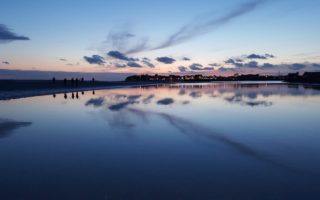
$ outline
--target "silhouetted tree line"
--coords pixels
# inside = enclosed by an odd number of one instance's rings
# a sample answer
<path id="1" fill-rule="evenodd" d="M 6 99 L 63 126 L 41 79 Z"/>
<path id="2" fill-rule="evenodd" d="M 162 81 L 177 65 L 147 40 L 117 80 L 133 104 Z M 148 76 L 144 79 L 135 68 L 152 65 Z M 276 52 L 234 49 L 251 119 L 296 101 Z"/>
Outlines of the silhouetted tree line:
<path id="1" fill-rule="evenodd" d="M 250 80 L 254 81 L 263 80 L 283 80 L 283 76 L 262 76 L 257 74 L 239 75 L 237 74 L 233 76 L 223 77 L 225 76 L 205 76 L 200 74 L 194 75 L 182 75 L 184 76 L 176 75 L 170 75 L 166 76 L 162 75 L 149 75 L 145 74 L 147 75 L 136 75 L 130 76 L 126 78 L 126 81 L 130 82 L 141 81 L 146 81 L 155 82 L 153 81 L 162 82 L 194 82 L 215 81 L 243 81 Z"/>
<path id="2" fill-rule="evenodd" d="M 296 73 L 292 73 L 288 74 L 285 78 L 285 81 L 290 82 L 310 83 L 320 83 L 320 72 L 306 72 L 302 75 L 301 76 L 298 72 Z"/>
<path id="3" fill-rule="evenodd" d="M 315 82 L 320 83 L 320 72 L 306 72 L 300 76 L 299 73 L 290 73 L 287 75 L 280 75 L 276 76 L 272 75 L 247 74 L 243 75 L 236 74 L 232 76 L 205 76 L 200 74 L 192 75 L 167 75 L 169 76 L 161 75 L 147 75 L 149 74 L 141 75 L 135 75 L 127 77 L 125 81 L 130 82 L 194 82 L 217 81 L 276 81 L 299 82 L 308 82 L 312 83 Z"/>

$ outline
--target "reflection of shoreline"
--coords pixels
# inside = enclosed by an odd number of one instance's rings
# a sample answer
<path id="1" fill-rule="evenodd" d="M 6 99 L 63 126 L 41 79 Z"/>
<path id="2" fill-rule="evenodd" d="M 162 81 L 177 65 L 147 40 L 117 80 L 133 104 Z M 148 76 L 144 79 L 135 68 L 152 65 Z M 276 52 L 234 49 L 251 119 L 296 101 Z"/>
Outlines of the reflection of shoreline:
<path id="1" fill-rule="evenodd" d="M 318 85 L 302 84 L 304 85 L 296 84 L 291 84 L 276 82 L 251 82 L 246 81 L 242 82 L 214 82 L 192 83 L 171 83 L 173 84 L 168 83 L 136 82 L 137 83 L 119 82 L 107 82 L 103 85 L 94 86 L 86 87 L 69 87 L 41 88 L 40 85 L 33 87 L 24 88 L 23 86 L 14 86 L 7 88 L 5 84 L 0 87 L 0 100 L 6 100 L 24 98 L 28 97 L 59 94 L 95 90 L 126 88 L 141 87 L 145 89 L 160 88 L 166 87 L 170 89 L 192 89 L 197 90 L 199 89 L 204 90 L 208 89 L 209 90 L 215 89 L 222 93 L 230 91 L 239 90 L 243 93 L 251 92 L 260 92 L 264 96 L 275 94 L 286 95 L 284 94 L 297 95 L 315 95 L 319 94 L 320 86 Z M 280 87 L 286 85 L 287 87 L 286 91 L 279 91 L 275 90 L 276 87 Z M 23 85 L 24 81 L 20 81 L 19 85 Z M 290 90 L 290 88 L 295 88 L 295 91 Z M 259 91 L 253 91 L 255 90 L 261 90 Z M 41 81 L 38 82 L 41 84 Z"/>
<path id="2" fill-rule="evenodd" d="M 94 90 L 114 89 L 121 88 L 127 88 L 147 86 L 153 85 L 157 85 L 158 83 L 147 82 L 143 83 L 138 82 L 136 83 L 129 83 L 120 81 L 118 82 L 102 82 L 102 84 L 97 84 L 100 82 L 96 82 L 95 85 L 87 86 L 72 86 L 74 87 L 68 86 L 66 87 L 62 85 L 57 85 L 56 87 L 52 87 L 52 83 L 48 85 L 48 81 L 4 81 L 0 80 L 0 100 L 4 100 L 17 99 L 29 97 L 49 95 L 56 94 L 87 91 Z M 30 82 L 33 84 L 30 86 L 24 86 L 24 84 Z M 11 82 L 16 83 L 11 85 Z M 42 82 L 45 82 L 43 87 Z"/>
<path id="3" fill-rule="evenodd" d="M 112 83 L 112 82 L 102 86 L 80 87 L 72 87 L 64 88 L 66 87 L 52 88 L 45 88 L 43 89 L 35 87 L 35 88 L 22 89 L 18 87 L 19 88 L 14 88 L 9 90 L 5 88 L 3 89 L 0 88 L 0 100 L 6 100 L 24 98 L 38 96 L 50 95 L 57 94 L 62 94 L 66 93 L 79 92 L 97 90 L 111 89 L 126 88 L 138 87 L 145 86 L 156 85 L 156 83 L 124 83 L 126 82 Z"/>

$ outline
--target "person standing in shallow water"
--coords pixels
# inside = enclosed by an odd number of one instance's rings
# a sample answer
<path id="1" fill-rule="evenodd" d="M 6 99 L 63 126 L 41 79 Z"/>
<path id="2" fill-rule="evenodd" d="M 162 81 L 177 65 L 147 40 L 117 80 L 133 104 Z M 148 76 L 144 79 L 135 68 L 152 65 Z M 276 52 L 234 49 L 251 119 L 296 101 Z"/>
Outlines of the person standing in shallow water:
<path id="1" fill-rule="evenodd" d="M 71 81 L 71 85 L 74 86 L 74 78 L 72 78 Z"/>

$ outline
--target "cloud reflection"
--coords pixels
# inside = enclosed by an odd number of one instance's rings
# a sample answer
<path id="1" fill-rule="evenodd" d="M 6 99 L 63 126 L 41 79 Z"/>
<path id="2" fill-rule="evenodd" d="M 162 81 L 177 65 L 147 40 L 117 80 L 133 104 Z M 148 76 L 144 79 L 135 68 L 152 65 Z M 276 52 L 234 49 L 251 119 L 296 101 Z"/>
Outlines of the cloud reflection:
<path id="1" fill-rule="evenodd" d="M 114 111 L 119 111 L 127 107 L 128 105 L 138 103 L 137 101 L 125 101 L 127 102 L 123 102 L 111 105 L 110 107 L 109 105 L 109 110 Z"/>
<path id="2" fill-rule="evenodd" d="M 93 105 L 95 107 L 101 107 L 104 103 L 105 99 L 102 97 L 98 97 L 100 98 L 92 98 L 88 100 L 85 104 L 87 106 Z"/>
<path id="3" fill-rule="evenodd" d="M 29 126 L 33 123 L 31 122 L 22 122 L 6 119 L 1 119 L 0 117 L 0 138 L 3 138 L 8 136 L 16 129 Z"/>
<path id="4" fill-rule="evenodd" d="M 192 91 L 189 95 L 193 98 L 198 98 L 202 97 L 202 95 L 201 91 Z"/>
<path id="5" fill-rule="evenodd" d="M 162 99 L 158 101 L 157 102 L 158 105 L 169 105 L 174 103 L 174 99 L 172 98 L 165 98 L 163 99 Z"/>
<path id="6" fill-rule="evenodd" d="M 142 101 L 144 104 L 148 104 L 151 103 L 152 99 L 156 96 L 153 94 L 150 95 L 142 100 Z"/>
<path id="7" fill-rule="evenodd" d="M 243 95 L 239 94 L 235 94 L 235 95 L 229 97 L 225 97 L 224 100 L 230 103 L 235 103 L 241 105 L 253 107 L 260 106 L 269 107 L 267 106 L 272 106 L 273 104 L 274 103 L 262 100 L 258 101 L 259 100 L 245 100 Z M 253 98 L 253 96 L 248 96 L 249 98 L 254 99 L 256 98 L 256 94 Z M 251 95 L 253 94 L 251 93 L 250 93 Z"/>
<path id="8" fill-rule="evenodd" d="M 266 162 L 272 165 L 283 169 L 290 172 L 297 173 L 305 173 L 298 169 L 293 168 L 283 163 L 279 162 L 275 160 L 269 155 L 251 147 L 235 140 L 226 136 L 222 134 L 219 134 L 209 129 L 195 123 L 170 114 L 160 112 L 146 111 L 143 110 L 130 108 L 128 111 L 134 113 L 138 116 L 142 116 L 146 118 L 150 115 L 155 115 L 159 116 L 165 120 L 171 125 L 177 129 L 182 133 L 191 137 L 201 137 L 207 140 L 218 141 L 230 147 L 236 151 L 241 154 L 261 161 Z"/>

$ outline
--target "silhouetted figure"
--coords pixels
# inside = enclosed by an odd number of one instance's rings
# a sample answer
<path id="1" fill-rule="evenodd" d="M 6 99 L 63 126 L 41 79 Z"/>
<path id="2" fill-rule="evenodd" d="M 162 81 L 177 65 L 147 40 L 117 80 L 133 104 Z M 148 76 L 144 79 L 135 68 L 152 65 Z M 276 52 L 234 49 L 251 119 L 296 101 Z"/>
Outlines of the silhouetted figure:
<path id="1" fill-rule="evenodd" d="M 84 82 L 84 78 L 82 76 L 81 81 L 82 82 Z"/>
<path id="2" fill-rule="evenodd" d="M 71 85 L 74 86 L 74 78 L 72 78 L 71 81 Z"/>
<path id="3" fill-rule="evenodd" d="M 67 95 L 68 94 L 64 93 L 64 99 L 67 99 Z"/>
<path id="4" fill-rule="evenodd" d="M 67 84 L 67 80 L 68 79 L 64 78 L 64 86 L 68 85 Z"/>
<path id="5" fill-rule="evenodd" d="M 53 98 L 56 98 L 56 94 L 53 94 Z"/>
<path id="6" fill-rule="evenodd" d="M 75 83 L 76 87 L 78 87 L 79 82 L 78 78 L 76 78 Z"/>
<path id="7" fill-rule="evenodd" d="M 92 94 L 95 95 L 95 91 L 93 89 Z"/>
<path id="8" fill-rule="evenodd" d="M 84 95 L 84 91 L 82 91 L 81 94 Z"/>
<path id="9" fill-rule="evenodd" d="M 56 81 L 55 77 L 53 77 L 52 82 L 54 85 Z"/>
<path id="10" fill-rule="evenodd" d="M 74 96 L 75 98 L 73 91 L 72 93 L 72 99 L 74 99 Z"/>
<path id="11" fill-rule="evenodd" d="M 76 94 L 76 98 L 79 99 L 79 96 L 77 91 Z"/>

